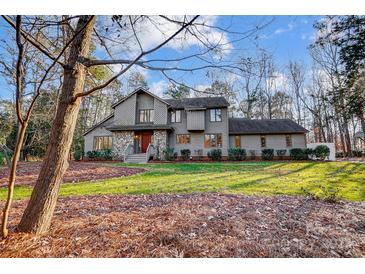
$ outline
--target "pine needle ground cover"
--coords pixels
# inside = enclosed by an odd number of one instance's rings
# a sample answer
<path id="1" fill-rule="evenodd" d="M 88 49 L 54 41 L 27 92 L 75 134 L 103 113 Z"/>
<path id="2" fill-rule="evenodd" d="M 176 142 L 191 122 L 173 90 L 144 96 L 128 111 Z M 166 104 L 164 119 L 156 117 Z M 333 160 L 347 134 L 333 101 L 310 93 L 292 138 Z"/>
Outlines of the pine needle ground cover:
<path id="1" fill-rule="evenodd" d="M 10 220 L 10 234 L 6 240 L 0 240 L 0 257 L 365 257 L 365 203 L 340 201 L 333 203 L 311 198 L 288 196 L 275 196 L 269 197 L 211 193 L 198 193 L 196 194 L 107 195 L 64 197 L 59 199 L 50 230 L 47 234 L 38 236 L 21 233 L 14 233 L 15 226 L 19 221 L 27 201 L 15 201 Z"/>

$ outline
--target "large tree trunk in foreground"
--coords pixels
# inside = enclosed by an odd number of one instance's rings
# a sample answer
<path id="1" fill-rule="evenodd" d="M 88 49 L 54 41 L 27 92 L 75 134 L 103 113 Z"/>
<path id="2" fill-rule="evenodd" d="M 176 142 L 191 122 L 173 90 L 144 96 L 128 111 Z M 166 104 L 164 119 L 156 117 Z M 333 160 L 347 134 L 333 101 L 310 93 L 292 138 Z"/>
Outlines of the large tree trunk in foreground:
<path id="1" fill-rule="evenodd" d="M 18 226 L 18 230 L 25 232 L 43 233 L 47 231 L 51 223 L 51 219 L 54 211 L 63 177 L 68 166 L 68 157 L 71 146 L 77 118 L 80 106 L 81 97 L 74 101 L 72 99 L 75 94 L 83 92 L 85 79 L 86 70 L 84 66 L 77 61 L 81 58 L 88 56 L 91 39 L 91 34 L 95 18 L 81 33 L 72 43 L 69 56 L 65 66 L 63 84 L 62 90 L 60 95 L 56 114 L 52 128 L 49 142 L 45 158 L 42 165 L 39 176 L 26 209 Z M 78 22 L 76 32 L 85 26 L 90 17 L 88 16 L 81 16 Z"/>

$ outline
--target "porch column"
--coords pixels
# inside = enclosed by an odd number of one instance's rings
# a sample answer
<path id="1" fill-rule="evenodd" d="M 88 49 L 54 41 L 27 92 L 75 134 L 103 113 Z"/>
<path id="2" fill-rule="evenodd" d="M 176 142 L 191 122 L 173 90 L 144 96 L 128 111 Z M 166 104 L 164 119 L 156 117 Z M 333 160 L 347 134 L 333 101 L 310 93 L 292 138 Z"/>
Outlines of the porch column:
<path id="1" fill-rule="evenodd" d="M 153 144 L 156 150 L 156 153 L 155 158 L 163 160 L 164 159 L 163 150 L 166 149 L 167 145 L 167 131 L 165 130 L 154 130 L 153 135 Z"/>
<path id="2" fill-rule="evenodd" d="M 129 144 L 133 145 L 134 143 L 134 131 L 121 131 L 117 132 L 113 132 L 113 149 L 114 157 L 117 159 L 122 160 L 124 156 L 124 154 L 123 156 L 124 151 Z"/>

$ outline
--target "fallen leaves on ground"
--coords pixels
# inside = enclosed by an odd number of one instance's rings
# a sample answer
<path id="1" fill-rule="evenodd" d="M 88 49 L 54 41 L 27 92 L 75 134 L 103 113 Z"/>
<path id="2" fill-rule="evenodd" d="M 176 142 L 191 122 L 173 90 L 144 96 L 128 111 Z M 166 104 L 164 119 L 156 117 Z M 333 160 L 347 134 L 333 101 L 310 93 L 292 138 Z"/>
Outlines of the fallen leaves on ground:
<path id="1" fill-rule="evenodd" d="M 127 176 L 136 174 L 146 171 L 142 168 L 133 168 L 112 166 L 107 162 L 81 162 L 71 161 L 68 169 L 64 177 L 64 182 L 73 182 L 75 183 L 83 181 L 90 181 Z M 37 179 L 42 162 L 19 162 L 17 169 L 16 186 L 34 185 Z M 8 177 L 9 169 L 4 167 L 5 168 L 0 168 L 0 187 L 5 187 L 8 182 Z"/>
<path id="2" fill-rule="evenodd" d="M 27 201 L 15 201 L 10 222 L 12 231 L 8 239 L 0 241 L 0 257 L 365 257 L 365 204 L 348 202 L 330 203 L 309 198 L 280 196 L 274 197 L 261 197 L 237 195 L 209 194 L 160 194 L 156 195 L 119 195 L 72 197 L 60 198 L 49 234 L 38 236 L 13 232 L 16 227 Z"/>

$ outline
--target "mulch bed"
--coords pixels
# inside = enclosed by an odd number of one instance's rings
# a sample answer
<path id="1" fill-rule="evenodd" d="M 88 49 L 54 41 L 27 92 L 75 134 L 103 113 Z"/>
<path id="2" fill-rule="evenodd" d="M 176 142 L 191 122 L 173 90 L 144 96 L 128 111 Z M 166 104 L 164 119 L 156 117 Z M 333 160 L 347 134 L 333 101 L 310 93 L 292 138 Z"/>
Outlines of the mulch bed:
<path id="1" fill-rule="evenodd" d="M 12 231 L 8 239 L 0 241 L 0 257 L 365 257 L 365 204 L 345 202 L 332 203 L 301 197 L 262 197 L 235 195 L 207 194 L 188 194 L 180 195 L 160 194 L 158 195 L 119 195 L 72 197 L 59 199 L 51 229 L 48 235 L 38 236 L 13 232 L 25 207 L 26 201 L 16 201 L 12 210 L 10 224 Z"/>
<path id="2" fill-rule="evenodd" d="M 83 181 L 94 181 L 103 179 L 120 177 L 132 175 L 146 171 L 145 169 L 141 168 L 132 168 L 111 166 L 109 162 L 81 162 L 71 161 L 68 169 L 66 173 L 64 178 L 64 182 L 73 182 L 75 183 Z M 17 172 L 16 185 L 19 186 L 30 185 L 34 185 L 37 179 L 41 165 L 41 162 L 20 162 L 18 165 Z M 4 167 L 5 168 L 0 168 L 0 187 L 5 187 L 8 182 L 8 175 L 9 169 Z"/>

